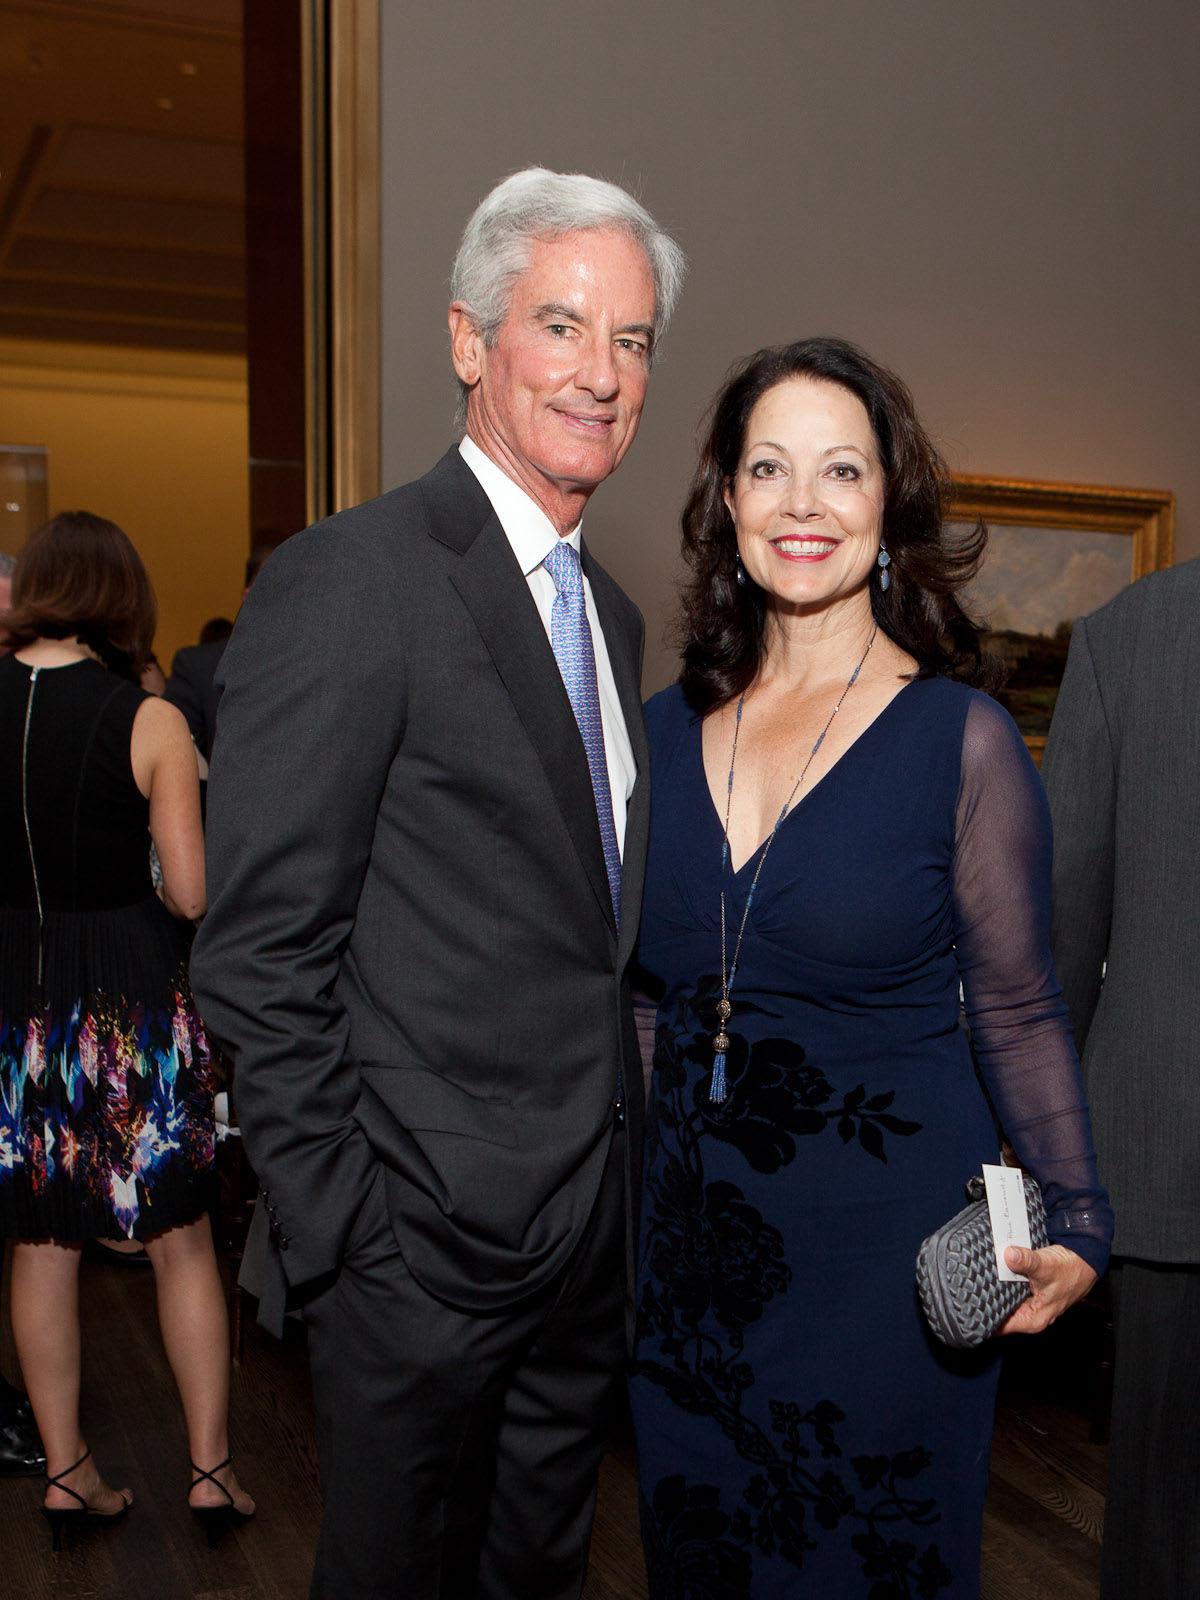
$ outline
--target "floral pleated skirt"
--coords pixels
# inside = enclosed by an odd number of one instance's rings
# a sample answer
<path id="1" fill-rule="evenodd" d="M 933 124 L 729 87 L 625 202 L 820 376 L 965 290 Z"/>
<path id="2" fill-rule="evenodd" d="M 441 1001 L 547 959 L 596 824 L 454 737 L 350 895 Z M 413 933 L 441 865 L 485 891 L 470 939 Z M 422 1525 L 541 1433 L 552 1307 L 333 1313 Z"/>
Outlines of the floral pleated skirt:
<path id="1" fill-rule="evenodd" d="M 21 1239 L 144 1238 L 198 1218 L 211 1203 L 214 1167 L 214 1069 L 207 1040 L 187 982 L 187 930 L 153 897 L 125 907 L 93 912 L 50 912 L 40 933 L 37 918 L 24 910 L 0 909 L 0 1235 Z"/>

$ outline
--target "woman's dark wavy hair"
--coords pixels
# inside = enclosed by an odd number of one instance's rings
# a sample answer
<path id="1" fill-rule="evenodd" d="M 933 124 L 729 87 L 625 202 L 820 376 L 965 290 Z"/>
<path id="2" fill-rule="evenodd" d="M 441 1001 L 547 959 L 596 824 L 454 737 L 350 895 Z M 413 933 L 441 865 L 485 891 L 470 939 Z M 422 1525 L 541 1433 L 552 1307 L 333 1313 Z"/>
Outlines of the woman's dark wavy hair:
<path id="1" fill-rule="evenodd" d="M 957 595 L 976 573 L 988 535 L 982 520 L 963 534 L 953 535 L 945 525 L 950 480 L 948 470 L 917 417 L 905 383 L 852 344 L 833 337 L 815 337 L 759 351 L 740 364 L 712 404 L 709 427 L 682 520 L 682 549 L 691 574 L 683 587 L 677 633 L 682 659 L 681 681 L 688 701 L 701 713 L 739 696 L 753 681 L 760 667 L 767 610 L 765 593 L 750 580 L 739 586 L 736 576 L 737 543 L 734 523 L 722 496 L 737 472 L 752 411 L 761 397 L 778 384 L 800 376 L 835 383 L 859 397 L 868 414 L 886 474 L 882 532 L 891 560 L 891 585 L 883 591 L 877 566 L 870 576 L 870 599 L 878 627 L 918 662 L 920 675 L 941 674 L 990 689 L 998 679 L 998 664 L 982 650 L 981 627 L 964 612 Z"/>
<path id="2" fill-rule="evenodd" d="M 12 583 L 12 608 L 3 621 L 9 647 L 17 650 L 41 638 L 79 637 L 114 673 L 135 680 L 150 660 L 157 617 L 156 599 L 148 574 L 135 546 L 115 523 L 85 511 L 62 512 L 36 530 L 18 557 Z"/>

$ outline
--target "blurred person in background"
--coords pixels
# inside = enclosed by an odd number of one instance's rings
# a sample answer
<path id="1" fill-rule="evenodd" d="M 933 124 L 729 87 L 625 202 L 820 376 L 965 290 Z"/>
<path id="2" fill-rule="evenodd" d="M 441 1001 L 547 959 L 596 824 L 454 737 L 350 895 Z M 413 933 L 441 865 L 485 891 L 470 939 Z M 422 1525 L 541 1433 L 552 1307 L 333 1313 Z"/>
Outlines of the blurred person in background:
<path id="1" fill-rule="evenodd" d="M 196 746 L 207 764 L 211 757 L 220 692 L 215 682 L 216 669 L 224 653 L 233 625 L 228 623 L 226 633 L 217 632 L 206 639 L 204 632 L 198 644 L 181 648 L 173 658 L 171 674 L 164 691 L 166 699 L 183 713 Z M 246 564 L 243 600 L 269 556 L 284 537 L 276 533 L 265 533 L 256 540 Z M 206 633 L 225 619 L 214 619 L 204 627 Z"/>
<path id="2" fill-rule="evenodd" d="M 7 648 L 6 639 L 3 623 L 3 618 L 11 603 L 11 580 L 15 565 L 15 558 L 4 552 L 0 552 L 0 654 Z"/>
<path id="3" fill-rule="evenodd" d="M 166 680 L 160 664 L 155 656 L 152 654 L 141 670 L 138 679 L 140 686 L 148 692 L 157 696 L 163 696 L 166 686 Z"/>
<path id="4" fill-rule="evenodd" d="M 156 613 L 153 591 L 138 553 L 118 526 L 84 511 L 57 515 L 33 536 L 17 563 L 7 624 L 12 652 L 0 660 L 0 829 L 10 845 L 0 856 L 0 1236 L 14 1239 L 11 1309 L 16 1348 L 47 1456 L 44 1507 L 57 1540 L 65 1521 L 120 1517 L 133 1497 L 105 1483 L 81 1433 L 78 1271 L 82 1242 L 90 1238 L 143 1239 L 156 1273 L 160 1327 L 182 1398 L 193 1465 L 188 1504 L 205 1515 L 248 1515 L 254 1507 L 232 1476 L 227 1438 L 229 1364 L 225 1306 L 208 1216 L 214 1161 L 213 1076 L 208 1045 L 186 983 L 187 923 L 204 913 L 205 891 L 196 756 L 182 716 L 137 684 L 150 653 Z M 148 861 L 152 839 L 163 871 L 162 898 L 153 892 Z"/>

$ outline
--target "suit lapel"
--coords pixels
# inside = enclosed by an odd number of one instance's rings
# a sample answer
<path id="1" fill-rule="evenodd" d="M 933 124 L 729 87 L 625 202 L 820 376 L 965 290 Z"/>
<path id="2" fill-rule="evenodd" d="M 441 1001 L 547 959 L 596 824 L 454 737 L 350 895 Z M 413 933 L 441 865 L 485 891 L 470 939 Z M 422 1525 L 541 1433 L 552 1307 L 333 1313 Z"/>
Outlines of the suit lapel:
<path id="1" fill-rule="evenodd" d="M 611 929 L 613 914 L 587 758 L 559 669 L 529 588 L 484 491 L 455 448 L 422 483 L 432 535 L 462 556 L 450 578 L 473 620 L 542 765 L 568 833 L 596 899 Z"/>

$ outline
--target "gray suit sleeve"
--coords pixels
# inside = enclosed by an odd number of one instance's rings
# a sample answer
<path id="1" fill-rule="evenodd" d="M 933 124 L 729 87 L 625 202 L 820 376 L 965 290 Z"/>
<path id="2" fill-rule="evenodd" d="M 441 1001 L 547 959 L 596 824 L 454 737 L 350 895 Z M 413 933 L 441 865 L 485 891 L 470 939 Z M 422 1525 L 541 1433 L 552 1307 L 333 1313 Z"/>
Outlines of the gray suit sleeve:
<path id="1" fill-rule="evenodd" d="M 201 1015 L 234 1064 L 238 1115 L 293 1287 L 333 1270 L 376 1167 L 354 1115 L 360 1092 L 358 1068 L 348 1054 L 348 1023 L 337 993 L 342 956 L 352 931 L 386 777 L 402 733 L 403 670 L 394 592 L 372 556 L 350 535 L 319 527 L 297 536 L 275 554 L 251 592 L 218 672 L 225 688 L 209 786 L 207 836 L 209 908 L 194 945 L 191 976 Z"/>
<path id="2" fill-rule="evenodd" d="M 1052 947 L 1059 978 L 1067 1001 L 1076 1043 L 1081 1056 L 1099 997 L 1111 926 L 1115 856 L 1116 775 L 1111 732 L 1092 652 L 1087 622 L 1080 620 L 1073 630 L 1067 665 L 1043 759 L 1042 773 L 1050 803 L 1054 832 Z"/>

